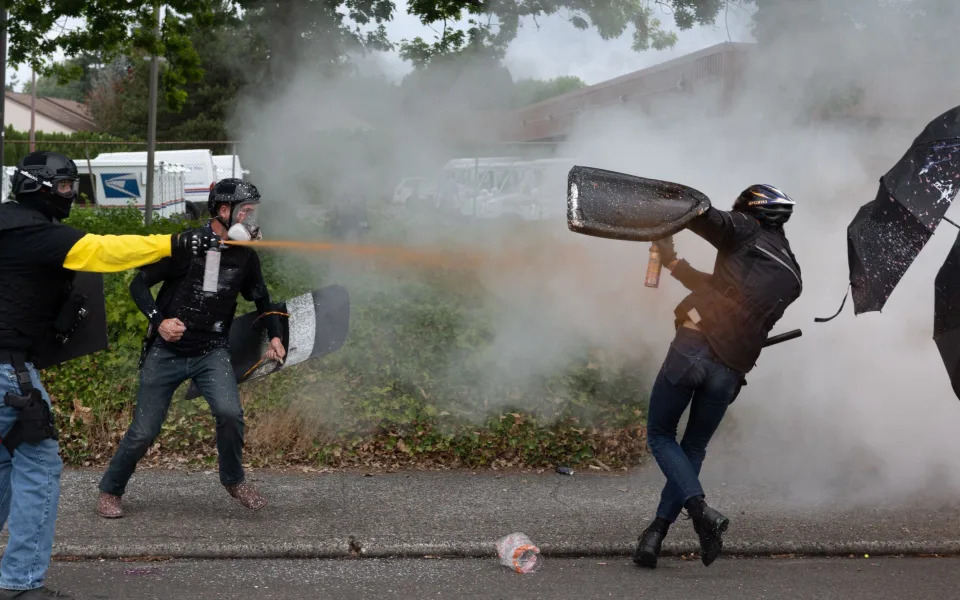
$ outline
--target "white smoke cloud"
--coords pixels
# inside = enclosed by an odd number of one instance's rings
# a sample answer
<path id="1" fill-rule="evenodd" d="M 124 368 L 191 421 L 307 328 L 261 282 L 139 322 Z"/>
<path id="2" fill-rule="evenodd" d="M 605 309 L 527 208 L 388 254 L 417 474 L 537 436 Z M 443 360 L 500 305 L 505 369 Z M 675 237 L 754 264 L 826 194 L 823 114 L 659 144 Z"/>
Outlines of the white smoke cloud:
<path id="1" fill-rule="evenodd" d="M 800 504 L 841 498 L 869 501 L 915 495 L 919 489 L 960 491 L 960 438 L 954 434 L 960 421 L 960 407 L 932 337 L 934 278 L 958 232 L 944 223 L 903 278 L 883 310 L 854 317 L 849 299 L 841 317 L 819 325 L 812 318 L 833 315 L 846 287 L 848 274 L 846 228 L 859 207 L 875 197 L 880 176 L 895 164 L 929 120 L 959 103 L 955 77 L 935 55 L 921 60 L 915 48 L 893 44 L 887 34 L 846 39 L 811 30 L 763 52 L 754 61 L 748 87 L 735 110 L 717 119 L 690 118 L 690 111 L 662 111 L 651 121 L 621 110 L 584 120 L 570 142 L 587 164 L 688 184 L 706 193 L 717 207 L 727 208 L 740 191 L 752 183 L 772 183 L 798 200 L 797 212 L 786 228 L 804 275 L 804 294 L 788 311 L 773 333 L 801 327 L 804 337 L 765 350 L 709 450 L 704 472 L 710 481 L 730 480 L 783 487 Z M 805 111 L 813 98 L 822 100 L 855 85 L 865 90 L 859 114 L 879 115 L 880 119 L 811 119 Z M 686 231 L 676 236 L 677 251 L 703 270 L 712 267 L 714 249 Z M 671 320 L 671 308 L 650 298 L 668 291 L 642 291 L 635 302 L 646 322 Z M 672 334 L 657 330 L 644 337 L 665 347 Z M 680 284 L 671 281 L 671 300 L 683 295 Z M 886 16 L 873 14 L 883 24 Z"/>
<path id="2" fill-rule="evenodd" d="M 849 300 L 842 316 L 827 324 L 815 324 L 812 318 L 833 314 L 847 285 L 846 228 L 859 206 L 875 198 L 879 177 L 899 159 L 926 122 L 957 103 L 959 78 L 947 62 L 925 58 L 915 47 L 890 39 L 890 27 L 882 35 L 846 37 L 805 31 L 760 54 L 736 109 L 717 118 L 679 103 L 649 119 L 623 108 L 586 117 L 555 155 L 571 157 L 578 163 L 684 183 L 705 192 L 717 207 L 727 208 L 739 192 L 752 183 L 772 183 L 798 200 L 798 209 L 786 229 L 803 272 L 804 292 L 773 332 L 802 327 L 805 336 L 765 350 L 708 453 L 705 472 L 712 481 L 725 478 L 783 486 L 800 503 L 836 498 L 910 495 L 921 487 L 937 486 L 960 492 L 960 436 L 956 435 L 960 411 L 932 337 L 933 279 L 956 235 L 947 224 L 937 232 L 896 289 L 883 312 L 853 316 Z M 613 362 L 636 363 L 653 376 L 673 335 L 673 308 L 686 292 L 666 272 L 657 291 L 642 286 L 648 246 L 576 235 L 566 230 L 562 196 L 554 218 L 544 227 L 454 225 L 448 220 L 396 213 L 410 246 L 453 242 L 485 257 L 480 272 L 484 306 L 495 314 L 491 352 L 500 358 L 489 380 L 534 378 L 560 365 L 570 353 L 593 345 Z M 428 172 L 458 154 L 452 135 L 395 102 L 375 103 L 385 146 L 376 155 L 324 146 L 323 128 L 343 125 L 371 100 L 370 88 L 320 79 L 305 65 L 295 82 L 263 102 L 249 102 L 238 115 L 248 141 L 244 164 L 256 165 L 253 178 L 266 193 L 285 200 L 288 218 L 318 197 L 349 193 L 371 201 L 388 193 L 400 177 Z M 864 90 L 859 112 L 879 115 L 880 119 L 811 119 L 807 108 L 853 86 Z M 715 251 L 691 233 L 676 235 L 677 250 L 701 270 L 711 269 Z M 341 165 L 341 178 L 321 179 L 325 160 Z M 388 69 L 369 60 L 363 69 Z M 913 29 L 906 38 L 924 35 Z"/>

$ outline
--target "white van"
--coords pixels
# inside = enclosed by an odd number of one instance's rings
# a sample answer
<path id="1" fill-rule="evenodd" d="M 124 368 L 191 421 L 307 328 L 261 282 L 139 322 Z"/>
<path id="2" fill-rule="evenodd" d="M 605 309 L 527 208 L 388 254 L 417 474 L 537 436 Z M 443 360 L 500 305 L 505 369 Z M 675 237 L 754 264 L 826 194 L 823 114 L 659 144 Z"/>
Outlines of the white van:
<path id="1" fill-rule="evenodd" d="M 508 216 L 520 217 L 525 220 L 546 220 L 566 213 L 566 187 L 567 175 L 575 162 L 570 158 L 554 158 L 508 163 L 490 163 L 481 175 L 476 202 L 471 206 L 464 205 L 461 213 L 487 219 Z"/>
<path id="2" fill-rule="evenodd" d="M 484 174 L 488 173 L 492 165 L 509 164 L 522 159 L 515 157 L 481 157 L 476 158 L 461 158 L 449 160 L 443 167 L 438 178 L 436 201 L 436 208 L 443 210 L 455 210 L 472 213 L 473 201 L 482 187 Z"/>
<path id="3" fill-rule="evenodd" d="M 436 201 L 436 182 L 426 177 L 407 177 L 402 179 L 395 189 L 391 201 L 395 204 L 406 205 L 409 203 L 411 205 Z"/>
<path id="4" fill-rule="evenodd" d="M 93 205 L 103 207 L 120 207 L 133 205 L 143 211 L 146 203 L 146 176 L 147 172 L 145 160 L 105 158 L 101 155 L 89 161 L 83 160 L 76 163 L 80 177 L 79 190 Z M 180 215 L 186 215 L 193 219 L 200 218 L 194 206 L 186 201 L 185 194 L 185 182 L 190 170 L 183 166 L 158 161 L 155 167 L 153 209 L 159 216 L 168 218 Z"/>
<path id="5" fill-rule="evenodd" d="M 155 152 L 155 163 L 162 161 L 169 164 L 181 165 L 187 169 L 185 180 L 185 190 L 186 200 L 193 205 L 197 213 L 201 215 L 205 213 L 210 190 L 212 185 L 222 177 L 218 176 L 212 153 L 209 149 L 195 149 L 193 150 L 164 150 Z M 147 151 L 131 152 L 102 153 L 96 158 L 133 160 L 146 164 Z"/>
<path id="6" fill-rule="evenodd" d="M 234 178 L 245 179 L 249 171 L 242 168 L 238 155 L 213 155 L 213 160 L 217 176 L 217 180 L 228 178 Z"/>

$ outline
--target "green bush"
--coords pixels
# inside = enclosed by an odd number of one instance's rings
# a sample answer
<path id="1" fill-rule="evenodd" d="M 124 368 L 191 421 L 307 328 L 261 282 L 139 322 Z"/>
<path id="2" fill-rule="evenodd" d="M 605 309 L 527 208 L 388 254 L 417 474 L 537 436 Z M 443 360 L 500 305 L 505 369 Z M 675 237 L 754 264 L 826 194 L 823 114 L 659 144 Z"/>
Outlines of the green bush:
<path id="1" fill-rule="evenodd" d="M 449 270 L 441 272 L 409 272 L 402 278 L 375 273 L 353 274 L 347 287 L 351 297 L 351 328 L 346 344 L 339 351 L 241 386 L 247 422 L 247 459 L 255 465 L 420 466 L 543 466 L 592 462 L 610 467 L 631 464 L 645 453 L 644 420 L 648 383 L 642 366 L 600 359 L 590 349 L 572 356 L 552 373 L 490 381 L 489 373 L 506 370 L 488 350 L 494 335 L 489 311 L 472 272 Z M 137 384 L 137 362 L 146 321 L 130 299 L 128 289 L 133 272 L 105 275 L 110 349 L 45 371 L 43 379 L 55 401 L 65 461 L 73 465 L 101 465 L 108 459 L 129 422 Z M 216 462 L 212 420 L 203 399 L 184 401 L 185 384 L 178 393 L 160 439 L 160 458 L 210 466 Z M 305 259 L 263 252 L 264 273 L 275 301 L 338 282 L 326 278 L 331 266 L 321 259 Z M 69 223 L 93 233 L 166 233 L 183 226 L 161 218 L 148 229 L 142 225 L 139 211 L 132 209 L 76 210 Z M 238 313 L 254 309 L 249 303 L 242 302 Z"/>

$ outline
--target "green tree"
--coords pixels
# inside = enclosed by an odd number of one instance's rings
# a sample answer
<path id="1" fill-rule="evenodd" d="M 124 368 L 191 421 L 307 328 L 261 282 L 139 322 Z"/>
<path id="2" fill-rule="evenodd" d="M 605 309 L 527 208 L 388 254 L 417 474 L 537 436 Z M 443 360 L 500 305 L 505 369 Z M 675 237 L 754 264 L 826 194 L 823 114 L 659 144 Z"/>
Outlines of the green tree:
<path id="1" fill-rule="evenodd" d="M 405 77 L 401 85 L 401 90 L 406 106 L 417 105 L 428 114 L 433 112 L 437 102 L 442 100 L 468 110 L 496 110 L 510 107 L 513 91 L 513 81 L 509 72 L 501 63 L 495 53 L 480 48 L 464 50 L 444 55 L 437 55 L 430 61 L 415 69 Z"/>
<path id="2" fill-rule="evenodd" d="M 409 0 L 408 12 L 439 32 L 432 42 L 419 37 L 401 42 L 400 55 L 417 67 L 422 67 L 435 57 L 483 47 L 502 57 L 508 45 L 517 35 L 522 19 L 543 17 L 558 14 L 563 16 L 580 30 L 595 29 L 603 39 L 614 39 L 632 29 L 633 48 L 638 51 L 671 47 L 677 40 L 675 33 L 664 30 L 659 14 L 671 14 L 678 28 L 683 31 L 697 25 L 713 24 L 728 0 L 608 0 L 601 2 L 590 0 L 501 0 L 489 2 L 478 0 Z"/>
<path id="3" fill-rule="evenodd" d="M 392 48 L 385 26 L 395 15 L 395 0 L 170 0 L 161 4 L 167 7 L 160 38 L 154 37 L 155 11 L 160 1 L 92 0 L 81 2 L 62 0 L 8 0 L 9 60 L 14 65 L 29 62 L 46 76 L 55 74 L 74 79 L 80 75 L 64 65 L 42 65 L 42 58 L 59 51 L 71 57 L 94 51 L 107 64 L 122 56 L 140 57 L 154 53 L 164 56 L 167 62 L 163 75 L 166 102 L 173 111 L 179 110 L 187 99 L 186 85 L 199 82 L 204 77 L 193 31 L 211 29 L 240 15 L 251 45 L 245 57 L 252 72 L 266 76 L 268 85 L 282 84 L 307 57 L 322 72 L 342 68 L 349 53 L 366 49 L 381 50 Z M 580 29 L 595 29 L 605 40 L 618 37 L 631 28 L 634 49 L 663 48 L 674 44 L 677 35 L 664 30 L 658 15 L 669 11 L 681 31 L 697 24 L 712 24 L 727 0 L 442 0 L 408 0 L 408 12 L 441 32 L 432 42 L 419 37 L 400 42 L 401 56 L 421 68 L 437 56 L 482 51 L 498 59 L 516 36 L 522 19 L 562 14 Z M 67 18 L 80 20 L 83 25 L 69 30 L 64 25 Z"/>
<path id="4" fill-rule="evenodd" d="M 188 21 L 186 33 L 197 54 L 202 77 L 195 82 L 183 84 L 184 100 L 176 110 L 162 104 L 158 109 L 157 122 L 157 137 L 163 140 L 210 140 L 227 138 L 225 123 L 239 90 L 251 81 L 250 65 L 245 58 L 251 54 L 249 36 L 245 35 L 238 19 L 222 20 L 209 29 Z M 124 139 L 140 139 L 144 136 L 143 125 L 147 118 L 149 82 L 149 63 L 145 60 L 130 59 L 120 61 L 102 73 L 90 97 L 90 110 L 104 131 Z"/>
<path id="5" fill-rule="evenodd" d="M 67 64 L 43 65 L 42 59 L 60 50 L 68 57 L 77 57 L 87 53 L 97 53 L 101 60 L 109 62 L 122 55 L 155 54 L 165 57 L 167 64 L 164 74 L 166 103 L 175 110 L 185 101 L 184 84 L 198 80 L 202 74 L 196 52 L 185 34 L 186 20 L 213 25 L 214 8 L 221 3 L 216 0 L 171 0 L 162 4 L 168 7 L 159 38 L 155 35 L 156 11 L 162 3 L 149 1 L 133 2 L 126 0 L 87 0 L 83 2 L 32 0 L 11 0 L 6 3 L 8 11 L 9 61 L 15 65 L 29 63 L 45 76 L 58 76 L 61 80 L 78 78 L 79 72 Z M 67 18 L 81 20 L 82 26 L 71 29 L 66 28 Z"/>
<path id="6" fill-rule="evenodd" d="M 68 75 L 58 75 L 41 76 L 37 78 L 37 95 L 42 96 L 72 100 L 84 103 L 93 86 L 94 77 L 100 65 L 99 57 L 94 54 L 84 52 L 79 57 L 68 59 L 60 66 L 59 71 Z M 27 81 L 24 86 L 24 93 L 31 93 L 33 88 L 33 81 Z"/>
<path id="7" fill-rule="evenodd" d="M 587 86 L 586 82 L 575 76 L 562 76 L 547 80 L 523 79 L 516 82 L 513 99 L 513 105 L 518 107 L 543 101 Z"/>
<path id="8" fill-rule="evenodd" d="M 15 73 L 6 83 L 4 87 L 5 91 L 15 91 L 16 86 L 18 85 L 19 81 Z"/>
<path id="9" fill-rule="evenodd" d="M 349 53 L 367 50 L 387 50 L 393 48 L 387 37 L 385 24 L 392 19 L 395 9 L 394 0 L 237 0 L 231 3 L 241 10 L 245 33 L 251 42 L 247 68 L 253 68 L 265 86 L 282 85 L 298 67 L 308 62 L 320 73 L 331 74 L 344 67 Z"/>

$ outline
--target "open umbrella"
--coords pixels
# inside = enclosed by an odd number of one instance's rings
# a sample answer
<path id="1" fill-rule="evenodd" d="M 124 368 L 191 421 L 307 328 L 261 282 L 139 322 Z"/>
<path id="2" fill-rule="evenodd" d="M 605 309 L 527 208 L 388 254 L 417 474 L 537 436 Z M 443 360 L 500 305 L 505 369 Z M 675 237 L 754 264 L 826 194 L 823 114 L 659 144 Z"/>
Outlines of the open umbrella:
<path id="1" fill-rule="evenodd" d="M 935 279 L 934 334 L 934 338 L 946 368 L 955 393 L 960 397 L 960 235 L 959 235 Z"/>
<path id="2" fill-rule="evenodd" d="M 852 293 L 855 314 L 871 311 L 880 311 L 896 286 L 938 226 L 960 187 L 960 106 L 956 106 L 930 122 L 899 161 L 881 179 L 876 198 L 860 208 L 847 230 L 850 289 Z M 814 319 L 818 322 L 830 321 L 842 311 L 844 303 L 833 317 Z"/>

